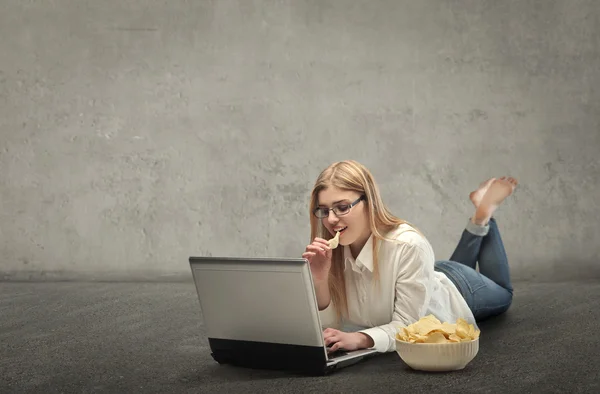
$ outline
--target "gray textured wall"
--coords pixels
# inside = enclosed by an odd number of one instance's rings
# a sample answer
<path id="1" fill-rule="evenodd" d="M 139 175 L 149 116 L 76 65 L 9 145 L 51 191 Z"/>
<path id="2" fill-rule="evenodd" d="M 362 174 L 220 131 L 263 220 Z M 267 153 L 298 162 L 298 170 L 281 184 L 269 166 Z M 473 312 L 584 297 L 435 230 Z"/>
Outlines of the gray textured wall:
<path id="1" fill-rule="evenodd" d="M 600 276 L 600 226 L 598 219 L 600 131 L 600 1 L 557 1 L 284 1 L 167 1 L 75 0 L 37 1 L 1 0 L 0 27 L 0 273 L 8 279 L 48 278 L 189 277 L 188 255 L 300 256 L 309 238 L 307 207 L 310 188 L 320 170 L 333 161 L 352 157 L 371 168 L 390 207 L 396 214 L 418 225 L 429 237 L 439 258 L 448 258 L 472 209 L 467 194 L 484 178 L 509 174 L 521 180 L 520 190 L 499 210 L 498 217 L 515 277 L 544 279 Z"/>

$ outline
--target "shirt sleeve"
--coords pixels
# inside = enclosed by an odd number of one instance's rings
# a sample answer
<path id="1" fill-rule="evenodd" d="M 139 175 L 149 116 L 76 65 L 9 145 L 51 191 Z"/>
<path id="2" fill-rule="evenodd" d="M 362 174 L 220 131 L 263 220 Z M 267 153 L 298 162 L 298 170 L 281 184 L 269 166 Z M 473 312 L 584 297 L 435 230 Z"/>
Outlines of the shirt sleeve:
<path id="1" fill-rule="evenodd" d="M 400 244 L 394 262 L 399 265 L 398 275 L 395 284 L 395 295 L 393 317 L 391 323 L 359 331 L 370 336 L 374 342 L 373 348 L 380 352 L 394 352 L 396 348 L 395 336 L 399 329 L 415 322 L 425 315 L 429 305 L 434 281 L 434 258 L 433 253 L 428 251 L 418 244 L 407 244 Z"/>

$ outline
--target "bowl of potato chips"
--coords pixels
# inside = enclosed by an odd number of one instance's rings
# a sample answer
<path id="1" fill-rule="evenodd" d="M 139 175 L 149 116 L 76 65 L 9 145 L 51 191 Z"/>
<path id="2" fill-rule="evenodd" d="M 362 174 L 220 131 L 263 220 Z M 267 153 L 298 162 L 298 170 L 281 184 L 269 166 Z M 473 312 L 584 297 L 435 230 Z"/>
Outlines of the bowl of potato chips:
<path id="1" fill-rule="evenodd" d="M 468 363 L 474 359 L 478 352 L 480 331 L 463 319 L 459 318 L 456 323 L 440 322 L 434 315 L 429 315 L 406 327 L 402 327 L 396 334 L 396 351 L 404 362 L 412 369 L 424 371 L 452 371 L 464 369 Z"/>

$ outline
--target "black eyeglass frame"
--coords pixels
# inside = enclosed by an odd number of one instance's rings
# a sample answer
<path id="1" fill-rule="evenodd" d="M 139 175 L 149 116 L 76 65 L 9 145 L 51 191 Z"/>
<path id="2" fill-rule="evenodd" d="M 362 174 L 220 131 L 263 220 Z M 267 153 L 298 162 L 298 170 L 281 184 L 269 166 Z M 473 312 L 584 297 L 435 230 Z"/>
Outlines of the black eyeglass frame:
<path id="1" fill-rule="evenodd" d="M 351 208 L 359 203 L 363 200 L 367 200 L 365 195 L 361 195 L 358 199 L 353 202 L 349 204 L 343 204 L 337 205 L 331 208 L 318 207 L 313 211 L 313 215 L 319 219 L 323 219 L 328 217 L 332 210 L 337 217 L 348 215 L 347 214 L 350 212 Z M 341 207 L 347 207 L 347 211 L 341 213 L 341 214 L 335 211 Z M 323 216 L 319 216 L 317 212 L 324 212 L 328 212 Z"/>

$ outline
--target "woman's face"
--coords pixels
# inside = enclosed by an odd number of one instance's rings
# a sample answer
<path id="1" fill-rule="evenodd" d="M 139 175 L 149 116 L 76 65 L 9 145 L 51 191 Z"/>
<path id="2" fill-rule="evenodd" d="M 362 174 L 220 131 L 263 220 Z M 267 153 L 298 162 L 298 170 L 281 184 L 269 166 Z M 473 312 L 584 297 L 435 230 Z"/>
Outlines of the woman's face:
<path id="1" fill-rule="evenodd" d="M 329 216 L 321 219 L 324 226 L 330 233 L 333 237 L 337 231 L 341 230 L 339 243 L 342 245 L 351 245 L 357 243 L 362 246 L 367 241 L 371 234 L 366 207 L 363 200 L 353 206 L 343 215 L 338 217 L 333 211 L 329 210 Z M 318 208 L 333 208 L 337 206 L 349 205 L 361 197 L 359 193 L 352 191 L 345 191 L 333 186 L 331 186 L 320 191 L 318 195 Z"/>

